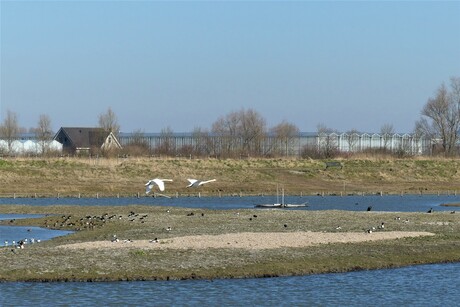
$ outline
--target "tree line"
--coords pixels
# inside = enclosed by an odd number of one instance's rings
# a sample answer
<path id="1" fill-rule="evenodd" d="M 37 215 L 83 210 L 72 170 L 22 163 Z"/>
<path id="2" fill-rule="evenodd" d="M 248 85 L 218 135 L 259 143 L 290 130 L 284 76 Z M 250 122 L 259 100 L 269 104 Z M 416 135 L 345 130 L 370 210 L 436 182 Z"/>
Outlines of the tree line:
<path id="1" fill-rule="evenodd" d="M 180 155 L 190 155 L 230 157 L 253 156 L 273 156 L 290 155 L 290 150 L 298 138 L 300 131 L 296 125 L 287 121 L 283 121 L 275 126 L 268 128 L 265 119 L 254 109 L 242 109 L 227 114 L 218 118 L 209 129 L 198 127 L 192 131 L 194 142 L 193 146 L 180 148 Z M 414 135 L 419 136 L 425 136 L 433 141 L 434 152 L 447 156 L 459 155 L 460 111 L 460 77 L 451 77 L 449 87 L 442 83 L 435 92 L 434 96 L 429 98 L 421 111 L 420 118 L 415 124 Z M 173 131 L 169 126 L 161 130 L 162 142 L 154 148 L 147 142 L 142 130 L 137 130 L 133 132 L 129 142 L 123 150 L 124 154 L 143 155 L 149 154 L 170 155 L 178 155 L 178 150 L 171 141 L 174 135 Z M 336 143 L 328 135 L 337 131 L 320 123 L 317 127 L 317 136 L 323 136 L 320 148 L 303 148 L 304 155 L 316 157 L 333 157 L 340 154 Z M 9 153 L 13 142 L 20 135 L 28 130 L 19 126 L 17 114 L 8 109 L 6 115 L 0 127 L 0 138 L 6 141 Z M 46 143 L 50 141 L 54 135 L 51 128 L 51 118 L 47 115 L 42 113 L 39 117 L 36 127 L 30 128 L 28 132 L 34 133 L 36 140 L 42 144 L 42 155 L 46 154 Z M 99 114 L 97 126 L 118 136 L 120 129 L 120 125 L 114 111 L 110 106 L 105 113 Z M 392 124 L 384 124 L 380 130 L 384 143 L 381 150 L 386 152 L 388 143 L 395 132 Z M 353 128 L 345 133 L 350 151 L 355 147 L 358 140 L 359 130 Z M 266 140 L 268 136 L 272 140 L 267 144 Z"/>

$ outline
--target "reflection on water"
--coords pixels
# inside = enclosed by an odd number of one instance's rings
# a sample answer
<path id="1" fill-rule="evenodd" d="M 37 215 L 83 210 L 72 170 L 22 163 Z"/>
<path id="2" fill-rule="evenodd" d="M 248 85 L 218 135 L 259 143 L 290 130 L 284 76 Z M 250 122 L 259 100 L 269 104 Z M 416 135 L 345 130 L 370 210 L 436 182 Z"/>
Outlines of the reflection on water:
<path id="1" fill-rule="evenodd" d="M 96 306 L 105 305 L 116 306 L 168 306 L 172 305 L 185 306 L 201 305 L 224 306 L 384 306 L 457 306 L 460 299 L 459 285 L 460 263 L 413 266 L 404 268 L 334 274 L 258 279 L 244 279 L 201 281 L 188 280 L 184 281 L 121 282 L 91 283 L 0 283 L 0 306 L 49 306 L 68 306 L 73 305 Z"/>

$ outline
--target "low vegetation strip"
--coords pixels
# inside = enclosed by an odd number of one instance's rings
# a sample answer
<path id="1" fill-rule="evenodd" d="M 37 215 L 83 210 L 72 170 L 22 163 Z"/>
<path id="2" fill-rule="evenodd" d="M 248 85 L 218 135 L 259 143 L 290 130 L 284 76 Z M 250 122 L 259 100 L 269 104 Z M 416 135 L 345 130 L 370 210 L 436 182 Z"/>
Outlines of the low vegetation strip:
<path id="1" fill-rule="evenodd" d="M 367 212 L 291 210 L 259 210 L 255 209 L 217 210 L 135 205 L 127 206 L 39 206 L 1 205 L 0 213 L 44 214 L 38 218 L 0 221 L 1 225 L 20 226 L 38 226 L 52 229 L 73 230 L 73 234 L 34 244 L 28 244 L 22 249 L 6 246 L 0 247 L 0 281 L 101 281 L 124 280 L 158 280 L 200 278 L 207 279 L 275 276 L 309 274 L 395 267 L 417 264 L 460 261 L 460 214 L 448 212 Z M 32 229 L 30 236 L 35 236 Z"/>
<path id="2" fill-rule="evenodd" d="M 305 247 L 318 244 L 349 243 L 396 239 L 411 237 L 428 236 L 433 236 L 433 233 L 425 232 L 415 232 L 389 231 L 385 232 L 364 233 L 360 232 L 335 233 L 313 232 L 301 232 L 281 233 L 277 232 L 257 233 L 234 233 L 218 235 L 207 235 L 176 237 L 162 240 L 151 240 L 97 241 L 69 244 L 58 246 L 58 248 L 75 249 L 117 249 L 122 248 L 145 249 L 193 249 L 226 248 L 259 249 L 292 248 Z"/>

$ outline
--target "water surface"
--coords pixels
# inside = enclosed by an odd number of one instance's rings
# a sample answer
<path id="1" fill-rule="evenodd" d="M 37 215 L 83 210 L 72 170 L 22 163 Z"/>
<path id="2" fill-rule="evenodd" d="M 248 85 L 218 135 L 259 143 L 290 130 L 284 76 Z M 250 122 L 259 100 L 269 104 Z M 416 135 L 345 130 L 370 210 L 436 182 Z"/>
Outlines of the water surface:
<path id="1" fill-rule="evenodd" d="M 277 201 L 276 196 L 249 196 L 247 197 L 180 197 L 176 198 L 154 197 L 143 197 L 137 198 L 133 197 L 113 198 L 0 198 L 0 206 L 6 204 L 14 204 L 38 206 L 59 205 L 92 206 L 96 205 L 101 206 L 121 206 L 138 204 L 139 205 L 165 206 L 195 208 L 220 209 L 248 209 L 253 208 L 257 204 L 275 203 Z M 303 208 L 289 209 L 290 210 L 338 210 L 363 211 L 372 205 L 372 210 L 381 211 L 424 212 L 431 208 L 440 211 L 454 210 L 456 208 L 440 206 L 441 204 L 450 203 L 460 203 L 460 195 L 443 195 L 439 196 L 435 195 L 409 195 L 399 196 L 395 195 L 387 196 L 368 195 L 365 196 L 285 196 L 285 202 L 297 204 L 307 202 L 308 206 Z"/>
<path id="2" fill-rule="evenodd" d="M 258 279 L 235 279 L 206 281 L 202 280 L 172 281 L 76 283 L 0 283 L 0 306 L 71 306 L 77 304 L 81 306 L 254 306 L 457 306 L 460 301 L 460 263 L 413 266 L 404 268 L 344 273 Z"/>

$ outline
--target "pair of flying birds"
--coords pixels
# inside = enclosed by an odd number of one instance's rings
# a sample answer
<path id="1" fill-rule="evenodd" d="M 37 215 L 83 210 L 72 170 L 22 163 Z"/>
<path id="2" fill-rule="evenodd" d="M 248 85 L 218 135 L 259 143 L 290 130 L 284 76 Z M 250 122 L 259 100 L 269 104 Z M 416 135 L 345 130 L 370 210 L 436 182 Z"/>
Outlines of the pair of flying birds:
<path id="1" fill-rule="evenodd" d="M 160 191 L 164 191 L 165 190 L 165 186 L 164 182 L 169 181 L 167 182 L 171 182 L 174 180 L 170 179 L 164 179 L 156 178 L 151 180 L 150 180 L 145 184 L 146 188 L 146 194 L 147 194 L 151 191 L 155 184 L 156 185 L 157 185 Z M 216 181 L 216 179 L 207 180 L 187 179 L 189 182 L 189 186 L 188 184 L 187 188 L 194 187 L 198 187 L 207 183 Z"/>

